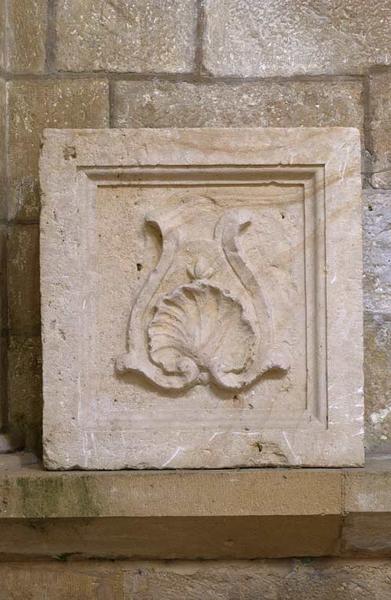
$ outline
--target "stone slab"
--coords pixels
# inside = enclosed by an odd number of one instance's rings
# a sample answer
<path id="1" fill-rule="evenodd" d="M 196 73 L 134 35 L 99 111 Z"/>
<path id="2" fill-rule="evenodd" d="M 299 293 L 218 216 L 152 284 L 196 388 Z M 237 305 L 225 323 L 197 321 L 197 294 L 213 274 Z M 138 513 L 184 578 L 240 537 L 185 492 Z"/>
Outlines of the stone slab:
<path id="1" fill-rule="evenodd" d="M 204 5 L 205 19 L 204 44 L 204 68 L 214 76 L 288 76 L 304 74 L 342 74 L 349 75 L 365 72 L 368 67 L 378 64 L 389 65 L 391 61 L 389 38 L 389 23 L 391 16 L 391 4 L 382 0 L 374 0 L 369 8 L 367 2 L 352 0 L 333 2 L 298 0 L 291 2 L 276 0 L 269 2 L 262 0 L 206 0 Z"/>
<path id="2" fill-rule="evenodd" d="M 345 128 L 293 129 L 216 129 L 83 131 L 46 131 L 41 164 L 43 207 L 41 218 L 41 277 L 43 328 L 44 434 L 45 465 L 50 469 L 189 468 L 212 468 L 248 466 L 342 466 L 363 464 L 362 296 L 360 144 L 357 130 Z"/>
<path id="3" fill-rule="evenodd" d="M 22 469 L 16 469 L 0 474 L 0 519 L 40 519 L 44 518 L 61 519 L 98 517 L 102 518 L 133 517 L 169 517 L 298 516 L 340 515 L 342 511 L 342 473 L 334 470 L 264 470 L 208 471 L 98 472 L 45 472 L 39 466 Z"/>
<path id="4" fill-rule="evenodd" d="M 125 558 L 207 558 L 212 559 L 300 556 L 391 556 L 390 538 L 391 524 L 390 458 L 378 456 L 369 458 L 364 469 L 258 469 L 226 471 L 84 472 L 49 472 L 34 464 L 34 458 L 27 454 L 2 456 L 0 465 L 0 560 L 49 557 L 66 560 L 96 557 L 111 559 Z"/>
<path id="5" fill-rule="evenodd" d="M 0 557 L 14 553 L 24 557 L 65 556 L 82 558 L 87 556 L 165 558 L 255 558 L 261 556 L 320 555 L 337 552 L 342 515 L 342 474 L 334 470 L 279 470 L 119 472 L 113 473 L 91 472 L 43 472 L 38 466 L 0 473 Z"/>

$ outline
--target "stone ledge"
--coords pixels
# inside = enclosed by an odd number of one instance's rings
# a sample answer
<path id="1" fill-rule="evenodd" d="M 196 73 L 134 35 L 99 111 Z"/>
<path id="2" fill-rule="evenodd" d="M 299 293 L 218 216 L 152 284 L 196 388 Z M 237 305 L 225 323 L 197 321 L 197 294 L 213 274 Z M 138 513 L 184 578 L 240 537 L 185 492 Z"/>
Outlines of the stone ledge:
<path id="1" fill-rule="evenodd" d="M 391 555 L 391 459 L 370 459 L 364 469 L 258 469 L 215 471 L 190 471 L 46 472 L 38 465 L 30 465 L 15 467 L 16 461 L 13 455 L 0 459 L 3 465 L 0 475 L 0 557 L 44 557 L 48 556 L 138 558 L 252 558 L 294 556 Z"/>

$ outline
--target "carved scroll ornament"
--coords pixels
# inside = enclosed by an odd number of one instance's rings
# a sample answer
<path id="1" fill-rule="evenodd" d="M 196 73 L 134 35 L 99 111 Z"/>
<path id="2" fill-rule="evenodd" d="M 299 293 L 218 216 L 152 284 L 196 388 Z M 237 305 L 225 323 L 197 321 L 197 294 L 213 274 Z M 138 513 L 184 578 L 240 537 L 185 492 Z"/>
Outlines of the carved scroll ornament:
<path id="1" fill-rule="evenodd" d="M 241 253 L 238 241 L 240 232 L 252 222 L 251 211 L 240 209 L 227 210 L 217 219 L 211 238 L 194 239 L 186 226 L 191 220 L 191 209 L 182 207 L 171 213 L 158 211 L 145 219 L 158 228 L 163 238 L 162 254 L 157 268 L 152 271 L 133 304 L 128 331 L 128 352 L 117 359 L 116 368 L 119 373 L 134 371 L 141 373 L 158 386 L 170 390 L 181 390 L 195 385 L 212 383 L 222 388 L 236 390 L 247 387 L 263 374 L 273 369 L 287 369 L 283 359 L 274 353 L 273 346 L 271 320 L 262 291 Z M 177 284 L 167 291 L 164 287 L 165 281 L 175 279 Z M 194 218 L 197 219 L 197 203 L 194 203 Z M 203 231 L 202 224 L 197 231 Z"/>

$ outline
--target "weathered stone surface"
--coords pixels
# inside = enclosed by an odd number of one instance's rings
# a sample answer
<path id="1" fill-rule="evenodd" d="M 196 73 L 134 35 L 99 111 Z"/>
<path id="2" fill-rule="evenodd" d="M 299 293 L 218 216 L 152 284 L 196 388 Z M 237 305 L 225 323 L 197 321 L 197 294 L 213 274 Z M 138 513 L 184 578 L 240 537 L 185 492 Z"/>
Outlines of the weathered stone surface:
<path id="1" fill-rule="evenodd" d="M 8 387 L 9 409 L 9 421 L 12 434 L 21 441 L 19 446 L 39 452 L 41 443 L 42 399 L 42 381 L 41 341 L 39 336 L 27 337 L 21 336 L 11 336 L 8 354 Z"/>
<path id="2" fill-rule="evenodd" d="M 391 196 L 391 192 L 370 190 L 365 190 L 363 208 L 364 256 L 364 301 L 366 310 L 373 312 L 380 312 L 391 313 Z"/>
<path id="3" fill-rule="evenodd" d="M 42 518 L 62 519 L 98 517 L 102 518 L 137 517 L 144 518 L 189 517 L 209 517 L 266 516 L 273 517 L 341 515 L 343 511 L 342 498 L 343 471 L 331 470 L 316 471 L 306 470 L 282 470 L 200 471 L 95 472 L 91 473 L 79 472 L 50 472 L 35 468 L 20 470 L 0 475 L 0 519 L 21 519 Z"/>
<path id="4" fill-rule="evenodd" d="M 8 449 L 7 439 L 2 436 L 3 428 L 6 422 L 6 385 L 7 375 L 6 368 L 7 362 L 6 358 L 7 354 L 7 340 L 6 336 L 7 318 L 7 301 L 6 278 L 6 242 L 7 234 L 5 225 L 0 225 L 0 453 L 4 450 Z"/>
<path id="5" fill-rule="evenodd" d="M 359 554 L 369 556 L 391 556 L 391 498 L 390 489 L 391 479 L 388 459 L 378 456 L 368 461 L 367 466 L 364 470 L 353 470 L 345 478 L 344 493 L 346 517 L 344 521 L 342 536 L 342 550 L 346 555 Z"/>
<path id="6" fill-rule="evenodd" d="M 271 469 L 228 471 L 187 471 L 53 472 L 44 471 L 37 465 L 10 468 L 4 460 L 0 461 L 0 556 L 2 560 L 11 555 L 18 559 L 40 557 L 87 558 L 92 556 L 104 558 L 188 558 L 247 558 L 354 554 L 391 556 L 390 536 L 391 524 L 390 459 L 371 458 L 363 469 Z M 30 455 L 19 455 L 18 461 L 30 462 Z"/>
<path id="7" fill-rule="evenodd" d="M 104 127 L 108 125 L 108 82 L 78 79 L 79 80 L 58 80 L 22 82 L 18 81 L 8 83 L 9 99 L 9 172 L 10 184 L 9 213 L 11 218 L 30 219 L 38 218 L 39 209 L 38 161 L 40 137 L 44 127 Z"/>
<path id="8" fill-rule="evenodd" d="M 25 564 L 18 564 L 0 565 L 0 575 L 2 583 L 0 594 L 0 600 L 18 600 L 22 598 L 30 600 L 40 600 L 44 598 L 60 600 L 111 600 L 125 600 L 122 581 L 123 577 L 122 570 L 113 565 L 96 565 L 98 570 L 93 567 L 89 569 L 82 566 L 80 571 L 78 566 L 59 562 L 42 563 L 42 568 L 32 564 L 29 569 Z M 59 556 L 58 561 L 67 559 Z M 115 571 L 112 575 L 111 570 Z"/>
<path id="9" fill-rule="evenodd" d="M 369 8 L 368 3 L 349 0 L 330 2 L 307 0 L 294 1 L 278 0 L 267 2 L 260 0 L 205 0 L 204 66 L 212 75 L 261 76 L 288 76 L 298 74 L 351 74 L 364 72 L 367 67 L 374 64 L 390 64 L 389 22 L 391 18 L 391 4 L 382 0 L 374 0 Z"/>
<path id="10" fill-rule="evenodd" d="M 7 362 L 6 358 L 7 354 L 7 340 L 6 336 L 7 318 L 7 300 L 6 277 L 6 268 L 7 264 L 6 245 L 7 233 L 5 225 L 0 225 L 0 453 L 5 450 L 10 450 L 7 438 L 2 435 L 3 428 L 7 420 L 6 411 L 6 398 Z"/>
<path id="11" fill-rule="evenodd" d="M 0 69 L 5 70 L 6 58 L 5 54 L 6 46 L 6 17 L 5 4 L 5 0 L 0 1 Z"/>
<path id="12" fill-rule="evenodd" d="M 279 598 L 286 600 L 369 600 L 385 600 L 389 594 L 390 564 L 387 560 L 359 559 L 342 560 L 330 559 L 299 559 L 217 562 L 195 561 L 188 563 L 181 562 L 89 561 L 66 562 L 68 557 L 58 557 L 58 562 L 41 561 L 35 564 L 27 562 L 0 564 L 0 575 L 2 583 L 1 600 L 18 600 L 22 597 L 32 600 L 42 600 L 43 595 L 61 600 L 114 600 L 197 600 L 201 598 L 208 600 L 273 600 Z"/>
<path id="13" fill-rule="evenodd" d="M 364 245 L 364 301 L 366 310 L 365 325 L 365 396 L 366 418 L 366 444 L 368 448 L 384 447 L 384 449 L 391 444 L 391 390 L 388 376 L 391 366 L 391 240 L 390 236 L 391 224 L 391 193 L 383 190 L 365 190 L 364 194 L 363 215 Z"/>
<path id="14" fill-rule="evenodd" d="M 369 149 L 373 156 L 373 168 L 372 185 L 379 188 L 387 188 L 391 187 L 391 82 L 391 70 L 380 72 L 371 73 L 369 80 L 369 90 L 370 94 L 369 99 Z"/>
<path id="15" fill-rule="evenodd" d="M 6 333 L 7 325 L 7 246 L 7 228 L 5 224 L 0 224 L 0 335 L 4 335 Z"/>
<path id="16" fill-rule="evenodd" d="M 22 333 L 30 335 L 39 333 L 40 325 L 40 302 L 39 279 L 39 229 L 37 225 L 16 225 L 9 228 L 8 235 L 8 267 L 7 271 L 8 287 L 8 323 L 11 333 Z"/>
<path id="17" fill-rule="evenodd" d="M 8 519 L 1 521 L 0 558 L 11 555 L 18 559 L 29 557 L 41 558 L 48 557 L 55 558 L 62 555 L 81 559 L 93 557 L 105 558 L 182 559 L 234 559 L 270 557 L 334 555 L 338 546 L 342 517 L 336 515 L 284 517 L 244 517 L 240 515 L 231 519 L 224 517 L 206 517 L 202 519 L 194 517 L 140 518 L 108 518 L 90 517 L 86 519 L 33 519 L 39 526 L 38 532 L 32 528 L 28 520 Z M 80 501 L 92 501 L 83 494 Z"/>
<path id="18" fill-rule="evenodd" d="M 370 313 L 365 314 L 364 329 L 365 361 L 364 360 L 365 378 L 366 446 L 370 448 L 375 448 L 380 445 L 386 448 L 391 445 L 391 391 L 389 375 L 391 367 L 391 313 Z"/>
<path id="19" fill-rule="evenodd" d="M 23 2 L 19 0 L 3 0 L 7 5 L 7 63 L 6 67 L 8 71 L 15 73 L 42 73 L 45 69 L 45 63 L 46 55 L 45 50 L 47 19 L 47 0 L 30 0 Z"/>
<path id="20" fill-rule="evenodd" d="M 196 0 L 161 0 L 157 2 L 142 0 L 122 0 L 98 4 L 93 0 L 60 0 L 57 7 L 57 56 L 56 65 L 59 70 L 72 71 L 94 71 L 98 70 L 148 72 L 185 72 L 193 69 L 197 20 L 197 9 Z"/>
<path id="21" fill-rule="evenodd" d="M 45 424 L 45 455 L 48 468 L 204 468 L 273 465 L 358 465 L 362 463 L 362 314 L 361 211 L 358 131 L 351 129 L 220 129 L 164 130 L 48 131 L 41 164 L 44 199 L 41 221 L 41 281 L 43 309 Z"/>
<path id="22" fill-rule="evenodd" d="M 363 129 L 362 87 L 360 82 L 287 82 L 283 83 L 265 82 L 234 84 L 219 83 L 206 85 L 200 84 L 165 82 L 135 82 L 124 81 L 114 83 L 113 106 L 114 127 L 159 127 L 264 126 L 283 127 L 306 126 L 348 126 Z"/>
<path id="23" fill-rule="evenodd" d="M 4 79 L 0 78 L 0 221 L 6 218 L 7 213 L 6 182 L 6 162 L 7 158 L 6 135 L 6 84 Z M 1 28 L 1 21 L 0 26 Z"/>
<path id="24" fill-rule="evenodd" d="M 30 452 L 18 451 L 10 452 L 2 454 L 0 450 L 0 471 L 14 471 L 23 468 L 29 467 L 33 465 L 38 465 L 38 460 L 36 455 Z"/>

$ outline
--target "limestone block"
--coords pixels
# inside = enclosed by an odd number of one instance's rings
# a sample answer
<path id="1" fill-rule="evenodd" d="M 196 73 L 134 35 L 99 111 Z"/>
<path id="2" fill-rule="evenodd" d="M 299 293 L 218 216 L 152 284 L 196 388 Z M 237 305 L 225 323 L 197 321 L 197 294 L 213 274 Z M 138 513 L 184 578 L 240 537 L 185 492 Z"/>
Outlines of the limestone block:
<path id="1" fill-rule="evenodd" d="M 379 190 L 364 190 L 363 214 L 364 244 L 364 301 L 366 310 L 370 312 L 391 313 L 391 238 L 390 234 L 391 226 L 391 192 Z"/>
<path id="2" fill-rule="evenodd" d="M 9 446 L 7 438 L 1 435 L 6 422 L 6 384 L 7 378 L 6 370 L 7 340 L 6 336 L 7 320 L 7 302 L 6 279 L 6 242 L 7 234 L 5 225 L 0 225 L 0 454 L 5 450 L 9 450 Z"/>
<path id="3" fill-rule="evenodd" d="M 38 225 L 15 225 L 9 228 L 8 237 L 8 261 L 7 268 L 8 290 L 8 325 L 12 333 L 38 334 L 40 329 L 40 302 L 39 279 L 39 230 Z"/>
<path id="4" fill-rule="evenodd" d="M 46 39 L 48 0 L 25 0 L 23 3 L 18 0 L 3 0 L 3 4 L 6 4 L 7 16 L 7 62 L 6 67 L 10 72 L 17 73 L 43 73 L 45 69 L 46 52 L 45 49 Z"/>
<path id="5" fill-rule="evenodd" d="M 386 71 L 371 73 L 369 80 L 370 103 L 369 104 L 369 120 L 370 150 L 373 155 L 373 167 L 372 186 L 379 188 L 387 188 L 391 187 L 391 144 L 390 140 L 391 136 L 391 71 Z"/>
<path id="6" fill-rule="evenodd" d="M 0 335 L 5 335 L 7 328 L 7 292 L 6 294 L 7 283 L 6 279 L 7 275 L 7 226 L 4 224 L 0 224 L 0 331 L 1 331 Z"/>
<path id="7" fill-rule="evenodd" d="M 204 67 L 210 74 L 222 76 L 289 76 L 297 74 L 346 74 L 363 73 L 368 66 L 375 64 L 390 64 L 389 22 L 391 18 L 391 4 L 382 0 L 374 0 L 369 7 L 368 2 L 352 0 L 333 2 L 306 0 L 275 0 L 269 3 L 262 0 L 205 0 Z"/>
<path id="8" fill-rule="evenodd" d="M 21 597 L 30 600 L 41 600 L 45 598 L 54 598 L 58 600 L 95 600 L 99 597 L 99 600 L 125 600 L 125 596 L 122 591 L 122 574 L 120 569 L 113 574 L 105 567 L 94 572 L 88 569 L 80 571 L 78 567 L 59 562 L 50 563 L 45 561 L 43 568 L 35 568 L 39 566 L 32 563 L 29 570 L 24 563 L 14 567 L 11 563 L 0 566 L 0 575 L 2 583 L 1 600 L 16 600 Z M 66 557 L 57 556 L 57 561 L 65 560 Z"/>
<path id="9" fill-rule="evenodd" d="M 391 313 L 366 313 L 364 322 L 365 358 L 365 379 L 366 445 L 369 449 L 383 446 L 385 448 L 390 447 L 391 443 L 391 392 L 389 375 L 391 367 Z"/>
<path id="10" fill-rule="evenodd" d="M 57 8 L 57 21 L 56 25 L 57 47 L 56 65 L 59 70 L 68 71 L 95 71 L 104 70 L 126 72 L 184 72 L 193 70 L 197 21 L 197 0 L 159 0 L 159 2 L 142 0 L 118 0 L 114 2 L 97 3 L 93 0 L 59 0 Z"/>
<path id="11" fill-rule="evenodd" d="M 6 58 L 5 54 L 6 46 L 6 13 L 5 0 L 0 1 L 0 69 L 5 71 Z"/>
<path id="12" fill-rule="evenodd" d="M 38 166 L 40 137 L 44 127 L 103 127 L 108 125 L 108 85 L 106 81 L 78 80 L 15 81 L 8 83 L 9 159 L 9 177 L 10 183 L 9 214 L 10 218 L 29 219 L 37 218 L 39 213 L 39 197 Z"/>
<path id="13" fill-rule="evenodd" d="M 41 220 L 41 278 L 43 333 L 44 441 L 46 467 L 53 469 L 200 468 L 267 466 L 325 466 L 362 465 L 363 457 L 362 295 L 360 142 L 357 130 L 348 128 L 246 129 L 213 129 L 63 131 L 47 130 L 41 162 L 43 201 Z"/>
<path id="14" fill-rule="evenodd" d="M 6 391 L 7 387 L 6 385 L 7 379 L 7 339 L 5 335 L 0 335 L 0 383 L 1 381 L 0 395 L 0 456 L 2 452 L 8 452 L 12 449 L 10 441 L 7 435 L 3 433 L 6 427 L 7 419 Z"/>
<path id="15" fill-rule="evenodd" d="M 115 127 L 207 127 L 222 126 L 227 127 L 250 126 L 294 127 L 301 126 L 341 126 L 363 128 L 362 85 L 358 81 L 333 82 L 268 82 L 197 84 L 180 82 L 120 81 L 113 84 L 113 121 Z"/>
<path id="16" fill-rule="evenodd" d="M 316 559 L 309 557 L 297 559 L 207 562 L 209 561 L 162 561 L 96 560 L 72 561 L 72 556 L 58 556 L 56 561 L 9 561 L 0 563 L 0 574 L 4 600 L 18 600 L 18 596 L 30 600 L 41 600 L 46 597 L 58 600 L 130 600 L 197 600 L 201 598 L 205 600 L 273 600 L 279 598 L 286 600 L 369 600 L 385 600 L 389 594 L 389 584 L 391 569 L 389 560 L 372 558 L 356 559 Z"/>
<path id="17" fill-rule="evenodd" d="M 5 80 L 0 78 L 0 219 L 5 219 L 7 214 L 6 203 L 7 202 L 6 195 L 6 85 Z M 0 29 L 1 27 L 1 21 L 0 23 Z"/>

